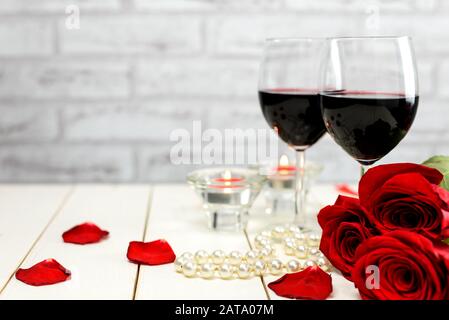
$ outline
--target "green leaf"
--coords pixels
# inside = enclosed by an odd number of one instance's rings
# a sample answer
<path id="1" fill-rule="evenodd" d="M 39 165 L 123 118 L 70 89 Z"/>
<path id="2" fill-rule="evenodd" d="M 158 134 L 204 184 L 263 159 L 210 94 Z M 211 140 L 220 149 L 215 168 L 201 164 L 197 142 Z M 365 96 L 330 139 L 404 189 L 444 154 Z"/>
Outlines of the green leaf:
<path id="1" fill-rule="evenodd" d="M 434 156 L 423 162 L 423 165 L 439 170 L 444 176 L 443 180 L 440 184 L 441 187 L 449 191 L 449 156 L 443 156 L 439 155 L 441 156 Z"/>
<path id="2" fill-rule="evenodd" d="M 444 240 L 443 241 L 443 242 L 449 245 L 449 238 Z"/>

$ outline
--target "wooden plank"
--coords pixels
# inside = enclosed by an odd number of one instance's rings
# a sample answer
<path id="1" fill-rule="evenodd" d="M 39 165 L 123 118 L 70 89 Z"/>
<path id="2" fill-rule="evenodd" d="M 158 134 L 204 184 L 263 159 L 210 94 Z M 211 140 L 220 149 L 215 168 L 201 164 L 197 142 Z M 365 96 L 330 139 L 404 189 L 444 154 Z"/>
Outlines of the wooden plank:
<path id="1" fill-rule="evenodd" d="M 179 255 L 186 251 L 193 252 L 202 249 L 210 252 L 217 249 L 221 249 L 228 252 L 234 250 L 246 251 L 250 248 L 243 232 L 233 233 L 224 233 L 211 231 L 207 227 L 207 221 L 202 210 L 199 197 L 187 186 L 179 186 L 167 185 L 155 187 L 146 236 L 146 241 L 164 238 L 171 244 L 175 252 Z M 207 280 L 199 278 L 187 278 L 175 272 L 173 264 L 158 266 L 141 266 L 136 295 L 136 299 L 267 299 L 266 293 L 259 277 L 246 280 L 223 280 L 219 279 Z"/>
<path id="2" fill-rule="evenodd" d="M 127 261 L 126 252 L 129 241 L 142 238 L 145 219 L 148 211 L 150 188 L 146 186 L 138 186 L 84 185 L 76 188 L 72 196 L 62 210 L 36 245 L 22 265 L 27 268 L 47 258 L 54 258 L 67 268 L 72 271 L 72 277 L 70 281 L 50 286 L 38 287 L 29 286 L 15 279 L 9 283 L 3 293 L 2 299 L 132 299 L 138 266 Z M 81 246 L 63 243 L 61 236 L 63 232 L 75 225 L 86 221 L 91 221 L 110 232 L 110 237 L 100 243 Z"/>
<path id="3" fill-rule="evenodd" d="M 0 297 L 3 289 L 11 278 L 35 242 L 57 212 L 70 192 L 71 187 L 67 186 L 19 185 L 0 185 L 0 261 Z"/>
<path id="4" fill-rule="evenodd" d="M 316 232 L 320 233 L 321 230 L 317 222 L 316 216 L 320 209 L 327 205 L 333 204 L 337 198 L 338 194 L 334 185 L 326 184 L 313 186 L 309 192 L 309 196 L 307 208 L 307 218 L 309 222 L 309 227 Z M 258 198 L 251 211 L 252 217 L 247 229 L 248 238 L 252 246 L 254 246 L 254 238 L 260 231 L 268 229 L 276 225 L 290 223 L 293 216 L 270 216 L 263 214 L 264 210 L 264 201 L 263 196 Z M 333 292 L 329 299 L 345 300 L 348 299 L 360 299 L 357 291 L 352 283 L 347 280 L 338 272 L 332 272 L 333 286 Z M 285 299 L 277 295 L 266 286 L 281 276 L 268 275 L 264 277 L 264 282 L 269 298 L 274 300 Z M 285 262 L 293 258 L 280 253 L 280 259 Z"/>

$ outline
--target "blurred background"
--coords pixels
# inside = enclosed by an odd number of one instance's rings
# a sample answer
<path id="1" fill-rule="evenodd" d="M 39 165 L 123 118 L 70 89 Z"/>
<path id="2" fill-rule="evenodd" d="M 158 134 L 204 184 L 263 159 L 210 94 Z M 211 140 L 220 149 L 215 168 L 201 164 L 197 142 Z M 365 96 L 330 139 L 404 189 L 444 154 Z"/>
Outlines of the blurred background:
<path id="1" fill-rule="evenodd" d="M 201 120 L 204 128 L 267 128 L 257 100 L 258 65 L 264 38 L 282 36 L 411 35 L 413 39 L 417 56 L 421 98 L 417 116 L 409 134 L 382 162 L 421 162 L 431 155 L 449 153 L 448 113 L 449 89 L 449 1 L 443 0 L 142 0 L 0 0 L 0 182 L 145 182 L 149 181 L 162 182 L 183 181 L 191 166 L 172 166 L 168 153 L 174 143 L 169 141 L 170 131 L 179 128 L 191 129 L 193 120 Z M 355 181 L 359 176 L 358 164 L 326 136 L 308 151 L 308 158 L 326 165 L 321 181 Z"/>

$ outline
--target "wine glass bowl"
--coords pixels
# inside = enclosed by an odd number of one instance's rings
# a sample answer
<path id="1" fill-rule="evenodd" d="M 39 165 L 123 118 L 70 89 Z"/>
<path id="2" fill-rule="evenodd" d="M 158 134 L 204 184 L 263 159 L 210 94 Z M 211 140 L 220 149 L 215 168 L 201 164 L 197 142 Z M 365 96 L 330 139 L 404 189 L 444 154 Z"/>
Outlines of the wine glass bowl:
<path id="1" fill-rule="evenodd" d="M 296 151 L 296 162 L 297 168 L 296 172 L 295 203 L 295 221 L 299 226 L 304 227 L 306 223 L 305 218 L 305 191 L 304 180 L 305 150 L 317 142 L 326 132 L 320 109 L 320 105 L 318 84 L 321 56 L 325 47 L 325 40 L 317 38 L 281 38 L 279 39 L 267 39 L 265 47 L 259 77 L 259 101 L 263 115 L 270 127 L 277 133 L 280 138 Z"/>
<path id="2" fill-rule="evenodd" d="M 367 93 L 339 92 L 330 93 L 321 94 L 321 102 L 323 106 L 323 117 L 325 121 L 325 125 L 329 133 L 342 148 L 362 165 L 371 165 L 386 155 L 404 138 L 411 126 L 416 114 L 419 97 L 415 96 L 406 96 L 402 94 Z"/>
<path id="3" fill-rule="evenodd" d="M 315 143 L 322 137 L 326 130 L 321 115 L 319 104 L 319 97 L 316 90 L 274 88 L 276 89 L 264 90 L 259 92 L 259 99 L 263 114 L 267 122 L 275 131 L 281 139 L 294 149 L 305 149 Z"/>
<path id="4" fill-rule="evenodd" d="M 399 144 L 409 130 L 414 120 L 417 110 L 419 101 L 417 73 L 412 45 L 410 37 L 358 37 L 354 38 L 335 38 L 329 40 L 327 53 L 323 61 L 321 69 L 320 98 L 321 110 L 326 129 L 334 140 L 351 156 L 363 166 L 371 165 L 383 157 Z"/>

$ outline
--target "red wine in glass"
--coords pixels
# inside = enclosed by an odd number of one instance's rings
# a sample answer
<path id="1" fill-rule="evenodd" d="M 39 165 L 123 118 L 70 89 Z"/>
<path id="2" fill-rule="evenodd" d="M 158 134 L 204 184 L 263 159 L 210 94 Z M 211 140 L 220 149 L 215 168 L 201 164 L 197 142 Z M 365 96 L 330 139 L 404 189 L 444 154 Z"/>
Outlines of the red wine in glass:
<path id="1" fill-rule="evenodd" d="M 320 109 L 320 100 L 317 91 L 296 89 L 272 89 L 268 90 L 259 91 L 259 100 L 263 114 L 270 127 L 274 129 L 282 140 L 295 149 L 304 149 L 318 141 L 326 131 Z"/>
<path id="2" fill-rule="evenodd" d="M 333 92 L 325 92 L 320 95 L 323 119 L 328 132 L 345 151 L 363 165 L 371 165 L 387 154 L 404 138 L 411 126 L 416 114 L 419 100 L 419 96 L 406 96 L 400 93 L 367 92 L 359 91 L 337 91 Z"/>
<path id="3" fill-rule="evenodd" d="M 325 132 L 325 128 L 321 113 L 319 102 L 319 70 L 322 56 L 326 50 L 328 40 L 317 38 L 273 38 L 266 40 L 259 73 L 259 82 L 258 86 L 259 100 L 264 117 L 272 129 L 277 133 L 280 138 L 296 151 L 296 161 L 295 214 L 294 223 L 303 228 L 307 228 L 306 209 L 306 190 L 304 186 L 305 180 L 305 150 L 315 143 Z"/>

